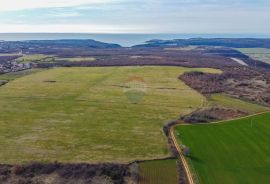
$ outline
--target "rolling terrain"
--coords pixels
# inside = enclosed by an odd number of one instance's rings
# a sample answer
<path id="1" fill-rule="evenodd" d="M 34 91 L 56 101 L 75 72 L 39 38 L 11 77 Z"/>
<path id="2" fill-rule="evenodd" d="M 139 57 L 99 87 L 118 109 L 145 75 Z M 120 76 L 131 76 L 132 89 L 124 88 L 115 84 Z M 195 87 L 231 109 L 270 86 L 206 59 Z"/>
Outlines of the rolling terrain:
<path id="1" fill-rule="evenodd" d="M 126 48 L 116 44 L 108 44 L 91 40 L 75 40 L 0 42 L 0 144 L 3 148 L 0 153 L 0 183 L 43 183 L 48 181 L 61 184 L 69 182 L 74 183 L 137 183 L 141 184 L 186 183 L 193 178 L 183 170 L 190 168 L 194 176 L 194 180 L 202 183 L 245 183 L 259 181 L 263 183 L 269 179 L 269 163 L 261 160 L 269 160 L 267 144 L 265 140 L 269 138 L 267 122 L 269 115 L 261 120 L 257 117 L 228 121 L 232 119 L 270 110 L 270 81 L 269 64 L 264 60 L 267 56 L 256 58 L 246 51 L 255 50 L 265 52 L 266 48 L 262 50 L 252 47 L 261 46 L 267 48 L 269 43 L 268 39 L 187 39 L 169 41 L 153 40 L 144 45 Z M 172 132 L 175 125 L 180 147 L 184 144 L 190 148 L 189 164 L 174 160 L 180 155 L 182 161 L 183 155 Z M 226 119 L 226 123 L 212 124 L 207 123 Z M 191 126 L 179 125 L 184 122 Z M 248 180 L 243 179 L 248 172 Z"/>
<path id="2" fill-rule="evenodd" d="M 169 156 L 169 153 L 162 127 L 166 121 L 190 112 L 201 106 L 204 97 L 181 82 L 178 77 L 181 73 L 191 71 L 200 71 L 216 73 L 221 71 L 210 69 L 197 69 L 166 67 L 112 67 L 98 68 L 58 68 L 42 71 L 13 80 L 0 88 L 0 145 L 6 148 L 0 152 L 0 163 L 24 163 L 32 160 L 39 161 L 84 162 L 127 162 L 139 159 L 163 158 Z M 138 81 L 143 84 L 137 87 Z"/>

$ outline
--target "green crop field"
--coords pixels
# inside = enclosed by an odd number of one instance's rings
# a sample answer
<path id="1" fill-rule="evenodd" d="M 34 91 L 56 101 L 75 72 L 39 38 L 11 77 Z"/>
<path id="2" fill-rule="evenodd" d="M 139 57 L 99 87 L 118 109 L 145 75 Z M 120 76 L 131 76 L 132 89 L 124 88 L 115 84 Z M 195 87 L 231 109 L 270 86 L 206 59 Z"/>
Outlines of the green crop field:
<path id="1" fill-rule="evenodd" d="M 64 162 L 115 162 L 119 161 L 127 162 L 132 160 L 141 159 L 163 158 L 169 155 L 165 137 L 162 131 L 162 127 L 166 121 L 177 118 L 181 114 L 188 113 L 201 106 L 204 97 L 181 82 L 178 77 L 181 73 L 195 70 L 207 72 L 220 72 L 213 69 L 192 69 L 176 67 L 98 67 L 94 68 L 57 68 L 39 72 L 16 79 L 0 87 L 0 144 L 1 148 L 0 157 L 0 163 L 20 163 L 34 160 L 43 161 L 51 161 L 58 160 Z"/>
<path id="2" fill-rule="evenodd" d="M 177 180 L 178 176 L 177 175 L 177 160 L 175 159 L 171 159 L 173 160 L 160 160 L 150 161 L 144 162 L 139 164 L 140 174 L 140 179 L 139 184 L 174 184 L 178 183 Z"/>
<path id="3" fill-rule="evenodd" d="M 35 62 L 40 62 L 44 61 L 49 62 L 53 62 L 54 58 L 54 56 L 52 55 L 37 54 L 33 54 L 31 55 L 24 55 L 21 57 L 16 59 L 16 61 L 24 63 Z"/>
<path id="4" fill-rule="evenodd" d="M 18 53 L 0 53 L 0 56 L 20 56 L 22 54 Z"/>
<path id="5" fill-rule="evenodd" d="M 58 57 L 53 55 L 35 54 L 31 54 L 29 55 L 23 55 L 23 56 L 16 59 L 15 60 L 15 61 L 23 63 L 30 63 L 28 62 L 34 63 L 38 63 L 42 62 L 51 63 L 64 61 L 73 62 L 85 62 L 90 61 L 88 62 L 94 61 L 97 59 L 93 57 L 73 57 L 69 58 L 65 57 Z"/>
<path id="6" fill-rule="evenodd" d="M 222 122 L 224 123 L 200 125 L 181 125 L 176 128 L 175 131 L 179 138 L 179 144 L 189 146 L 192 154 L 187 158 L 191 169 L 201 184 L 252 184 L 256 183 L 261 184 L 268 184 L 270 180 L 270 113 L 265 113 L 263 114 L 236 120 L 228 121 Z"/>
<path id="7" fill-rule="evenodd" d="M 270 49 L 262 48 L 238 48 L 240 49 L 236 49 L 243 53 L 254 59 L 262 61 L 267 63 L 270 64 Z"/>
<path id="8" fill-rule="evenodd" d="M 209 100 L 210 101 L 212 105 L 220 105 L 229 108 L 231 108 L 243 111 L 251 114 L 254 113 L 269 111 L 270 111 L 270 108 L 257 104 L 248 102 L 238 99 L 230 97 L 224 94 L 214 94 L 213 96 L 212 94 Z"/>
<path id="9" fill-rule="evenodd" d="M 78 57 L 64 58 L 58 57 L 54 59 L 57 61 L 62 61 L 77 62 L 89 62 L 94 61 L 97 59 L 93 57 Z"/>

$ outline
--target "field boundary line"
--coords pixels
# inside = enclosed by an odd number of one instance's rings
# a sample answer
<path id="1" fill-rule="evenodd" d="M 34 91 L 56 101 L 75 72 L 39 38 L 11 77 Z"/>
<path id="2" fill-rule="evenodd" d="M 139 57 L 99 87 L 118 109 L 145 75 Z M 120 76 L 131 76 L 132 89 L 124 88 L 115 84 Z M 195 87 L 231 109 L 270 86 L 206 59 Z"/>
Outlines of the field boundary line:
<path id="1" fill-rule="evenodd" d="M 173 141 L 175 147 L 179 155 L 179 157 L 183 165 L 186 175 L 188 179 L 188 183 L 191 184 L 195 184 L 193 177 L 188 164 L 180 147 L 181 146 L 179 146 L 174 133 L 174 128 L 178 125 L 175 125 L 170 128 L 170 134 Z"/>
<path id="2" fill-rule="evenodd" d="M 203 125 L 218 124 L 225 123 L 230 121 L 239 120 L 255 116 L 263 114 L 270 113 L 270 111 L 263 111 L 265 112 L 261 112 L 253 114 L 252 114 L 242 117 L 235 118 L 226 120 L 222 120 L 214 122 L 206 123 L 196 123 L 192 124 L 184 123 L 175 125 L 174 127 L 177 126 L 184 126 L 199 125 Z"/>

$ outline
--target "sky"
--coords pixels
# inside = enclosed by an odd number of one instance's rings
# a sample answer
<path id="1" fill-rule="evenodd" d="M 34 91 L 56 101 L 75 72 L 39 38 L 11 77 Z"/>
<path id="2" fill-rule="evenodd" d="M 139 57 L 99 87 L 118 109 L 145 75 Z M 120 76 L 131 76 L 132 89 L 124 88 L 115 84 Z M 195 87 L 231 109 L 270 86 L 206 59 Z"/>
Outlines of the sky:
<path id="1" fill-rule="evenodd" d="M 0 33 L 20 32 L 77 33 L 210 33 L 243 34 L 270 34 L 270 26 L 269 22 L 270 16 L 270 0 L 0 0 Z"/>

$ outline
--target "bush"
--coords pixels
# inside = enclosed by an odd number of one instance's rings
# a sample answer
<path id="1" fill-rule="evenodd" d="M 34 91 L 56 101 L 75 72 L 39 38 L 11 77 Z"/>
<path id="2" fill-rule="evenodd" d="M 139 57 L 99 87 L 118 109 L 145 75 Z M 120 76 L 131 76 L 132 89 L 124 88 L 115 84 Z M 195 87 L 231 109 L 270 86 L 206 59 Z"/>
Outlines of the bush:
<path id="1" fill-rule="evenodd" d="M 191 151 L 190 148 L 184 145 L 182 147 L 182 151 L 184 156 L 190 156 Z"/>

